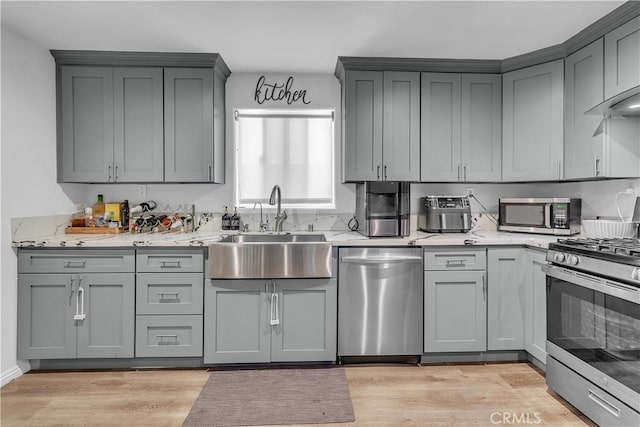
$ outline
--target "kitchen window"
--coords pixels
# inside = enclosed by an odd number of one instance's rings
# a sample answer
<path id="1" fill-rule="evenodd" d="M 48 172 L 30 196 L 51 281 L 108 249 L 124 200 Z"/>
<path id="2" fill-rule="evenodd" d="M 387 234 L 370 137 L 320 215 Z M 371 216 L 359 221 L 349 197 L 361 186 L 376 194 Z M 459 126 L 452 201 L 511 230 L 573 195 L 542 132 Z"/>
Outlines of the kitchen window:
<path id="1" fill-rule="evenodd" d="M 256 201 L 268 205 L 269 196 L 274 185 L 280 185 L 282 192 L 282 206 L 290 208 L 330 209 L 335 207 L 334 168 L 334 110 L 281 110 L 271 109 L 267 110 L 243 109 L 234 111 L 234 127 L 236 158 L 236 206 L 252 208 Z"/>

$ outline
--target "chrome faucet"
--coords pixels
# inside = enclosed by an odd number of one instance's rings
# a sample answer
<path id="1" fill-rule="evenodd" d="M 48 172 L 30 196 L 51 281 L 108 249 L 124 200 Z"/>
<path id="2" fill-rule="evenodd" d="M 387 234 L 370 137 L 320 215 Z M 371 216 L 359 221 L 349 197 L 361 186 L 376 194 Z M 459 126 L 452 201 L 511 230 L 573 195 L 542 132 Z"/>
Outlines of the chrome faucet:
<path id="1" fill-rule="evenodd" d="M 255 210 L 257 204 L 258 205 L 260 206 L 260 215 L 259 232 L 263 232 L 268 230 L 268 221 L 266 222 L 263 221 L 263 208 L 262 203 L 258 201 L 254 203 L 253 209 Z"/>
<path id="2" fill-rule="evenodd" d="M 276 205 L 277 209 L 275 219 L 275 232 L 282 232 L 282 227 L 283 223 L 287 218 L 287 214 L 285 210 L 281 211 L 281 191 L 279 185 L 274 185 L 273 189 L 272 189 L 269 201 L 269 205 Z"/>

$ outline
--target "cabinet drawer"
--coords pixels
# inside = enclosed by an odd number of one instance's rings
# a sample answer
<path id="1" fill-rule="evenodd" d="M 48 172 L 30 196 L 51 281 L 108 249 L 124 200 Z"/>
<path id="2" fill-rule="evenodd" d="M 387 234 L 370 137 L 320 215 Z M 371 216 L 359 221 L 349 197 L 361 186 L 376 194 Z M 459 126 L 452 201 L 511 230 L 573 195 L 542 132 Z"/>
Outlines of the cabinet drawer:
<path id="1" fill-rule="evenodd" d="M 18 257 L 18 273 L 82 273 L 135 272 L 135 259 L 134 250 L 82 249 L 49 249 L 45 250 L 20 250 Z"/>
<path id="2" fill-rule="evenodd" d="M 136 314 L 203 314 L 203 273 L 138 273 L 136 288 Z"/>
<path id="3" fill-rule="evenodd" d="M 169 251 L 161 249 L 157 250 L 144 250 L 138 251 L 136 262 L 137 272 L 204 272 L 204 255 L 203 250 L 199 249 L 195 250 L 175 251 L 176 250 Z"/>
<path id="4" fill-rule="evenodd" d="M 458 250 L 453 250 L 431 249 L 425 249 L 424 270 L 486 270 L 486 249 Z"/>
<path id="5" fill-rule="evenodd" d="M 136 316 L 136 357 L 202 357 L 203 321 L 202 315 L 177 316 L 173 315 L 161 316 L 151 315 L 153 316 Z"/>

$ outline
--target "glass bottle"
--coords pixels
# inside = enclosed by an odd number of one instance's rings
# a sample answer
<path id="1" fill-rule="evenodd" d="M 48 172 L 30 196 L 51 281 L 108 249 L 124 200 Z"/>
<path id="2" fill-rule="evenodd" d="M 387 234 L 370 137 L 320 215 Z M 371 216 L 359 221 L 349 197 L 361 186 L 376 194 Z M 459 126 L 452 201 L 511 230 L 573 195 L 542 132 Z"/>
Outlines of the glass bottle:
<path id="1" fill-rule="evenodd" d="M 240 218 L 238 214 L 237 213 L 237 209 L 238 208 L 234 207 L 233 215 L 231 217 L 231 230 L 239 230 L 240 228 Z"/>
<path id="2" fill-rule="evenodd" d="M 105 213 L 105 205 L 104 201 L 103 196 L 102 194 L 98 194 L 96 203 L 93 204 L 92 209 L 92 215 L 94 219 L 97 223 L 103 222 L 104 221 Z"/>
<path id="3" fill-rule="evenodd" d="M 224 212 L 222 216 L 222 230 L 230 230 L 231 228 L 231 218 L 228 213 L 227 206 L 224 206 Z"/>

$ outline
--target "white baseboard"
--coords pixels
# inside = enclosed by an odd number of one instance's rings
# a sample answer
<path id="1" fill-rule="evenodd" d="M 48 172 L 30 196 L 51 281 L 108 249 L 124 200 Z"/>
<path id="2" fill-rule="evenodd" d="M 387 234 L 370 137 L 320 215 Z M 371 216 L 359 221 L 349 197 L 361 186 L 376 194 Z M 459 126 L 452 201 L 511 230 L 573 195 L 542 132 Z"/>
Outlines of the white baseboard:
<path id="1" fill-rule="evenodd" d="M 23 374 L 23 371 L 17 366 L 15 366 L 1 373 L 0 382 L 0 387 L 3 387 L 10 382 L 15 379 L 19 377 Z"/>

